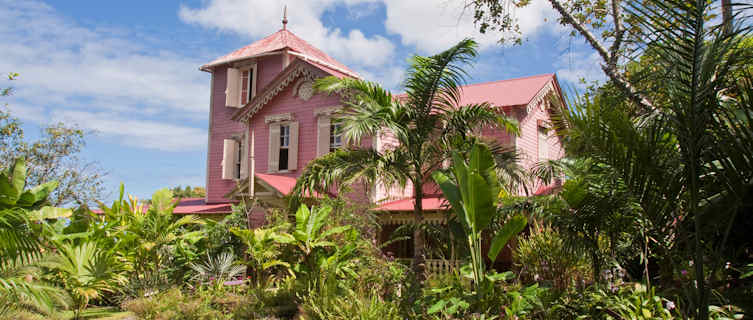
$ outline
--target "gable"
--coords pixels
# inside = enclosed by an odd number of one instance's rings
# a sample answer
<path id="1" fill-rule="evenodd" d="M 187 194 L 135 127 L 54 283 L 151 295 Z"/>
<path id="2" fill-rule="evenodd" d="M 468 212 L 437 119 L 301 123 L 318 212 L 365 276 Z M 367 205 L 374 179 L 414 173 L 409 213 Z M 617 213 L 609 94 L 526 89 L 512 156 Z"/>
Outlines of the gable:
<path id="1" fill-rule="evenodd" d="M 309 62 L 297 59 L 281 72 L 260 92 L 240 110 L 233 115 L 232 119 L 236 121 L 248 122 L 249 119 L 271 101 L 285 89 L 293 85 L 297 85 L 306 80 L 313 81 L 320 78 L 332 75 L 337 77 L 342 75 L 331 72 L 325 67 L 319 66 Z"/>

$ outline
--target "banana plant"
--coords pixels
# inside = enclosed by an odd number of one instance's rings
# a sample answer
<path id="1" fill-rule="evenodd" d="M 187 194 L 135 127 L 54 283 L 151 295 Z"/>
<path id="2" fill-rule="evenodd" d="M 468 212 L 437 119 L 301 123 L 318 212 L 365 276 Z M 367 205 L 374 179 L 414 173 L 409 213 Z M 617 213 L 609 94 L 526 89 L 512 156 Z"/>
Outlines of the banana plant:
<path id="1" fill-rule="evenodd" d="M 487 279 L 481 245 L 483 232 L 489 229 L 494 219 L 498 216 L 497 203 L 497 196 L 500 192 L 500 185 L 495 170 L 495 163 L 492 154 L 488 148 L 481 144 L 475 144 L 472 148 L 467 162 L 458 152 L 453 152 L 453 162 L 447 173 L 438 170 L 432 174 L 433 180 L 438 184 L 456 216 L 462 226 L 470 252 L 471 260 L 472 275 L 477 294 L 481 295 L 483 284 L 493 279 Z M 496 234 L 493 239 L 487 256 L 493 263 L 501 250 L 513 236 L 521 231 L 527 225 L 527 219 L 518 213 L 512 217 Z"/>
<path id="2" fill-rule="evenodd" d="M 258 288 L 263 286 L 271 276 L 268 270 L 278 267 L 280 267 L 291 273 L 291 264 L 278 258 L 281 254 L 280 245 L 293 243 L 294 239 L 291 235 L 282 231 L 289 226 L 289 224 L 279 225 L 280 226 L 253 229 L 253 230 L 233 228 L 230 231 L 239 238 L 246 245 L 248 257 L 247 264 L 253 276 L 253 280 Z"/>
<path id="3" fill-rule="evenodd" d="M 340 226 L 324 230 L 323 229 L 332 210 L 332 206 L 325 206 L 318 208 L 312 207 L 310 211 L 306 205 L 301 205 L 296 213 L 296 227 L 293 233 L 293 237 L 295 240 L 295 245 L 302 251 L 305 256 L 310 256 L 315 249 L 335 246 L 334 243 L 328 240 L 329 236 L 340 234 L 349 229 L 351 226 Z"/>
<path id="4" fill-rule="evenodd" d="M 338 248 L 331 238 L 334 236 L 341 235 L 352 228 L 349 226 L 339 226 L 325 229 L 330 214 L 333 208 L 327 205 L 318 208 L 314 207 L 310 209 L 305 205 L 301 205 L 296 212 L 296 223 L 295 228 L 292 234 L 293 241 L 291 242 L 300 252 L 301 263 L 293 265 L 293 269 L 296 274 L 301 276 L 307 281 L 309 286 L 319 287 L 321 289 L 322 284 L 320 279 L 316 279 L 323 272 L 334 272 L 331 267 L 335 265 L 342 266 L 343 264 L 342 258 L 349 255 L 342 255 L 341 250 L 346 248 Z"/>

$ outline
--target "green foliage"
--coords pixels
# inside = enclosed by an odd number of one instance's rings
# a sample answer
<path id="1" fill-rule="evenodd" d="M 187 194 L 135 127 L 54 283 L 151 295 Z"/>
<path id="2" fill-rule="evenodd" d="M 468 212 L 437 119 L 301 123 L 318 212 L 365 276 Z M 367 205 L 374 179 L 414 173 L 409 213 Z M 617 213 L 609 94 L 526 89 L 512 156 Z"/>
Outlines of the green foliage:
<path id="1" fill-rule="evenodd" d="M 647 289 L 643 284 L 631 284 L 618 288 L 614 288 L 612 293 L 601 288 L 590 288 L 584 292 L 567 296 L 562 296 L 549 312 L 551 316 L 562 319 L 588 318 L 642 319 L 672 319 L 680 317 L 675 303 L 671 301 L 656 295 L 653 289 Z"/>
<path id="2" fill-rule="evenodd" d="M 66 243 L 58 243 L 56 247 L 57 252 L 43 261 L 40 265 L 49 270 L 51 280 L 60 283 L 73 299 L 75 311 L 75 318 L 79 317 L 81 311 L 86 308 L 90 301 L 101 297 L 105 293 L 114 293 L 120 285 L 124 284 L 127 280 L 124 274 L 126 266 L 111 248 L 102 248 L 97 242 L 85 242 L 78 245 L 73 245 Z"/>
<path id="3" fill-rule="evenodd" d="M 343 135 L 347 143 L 354 147 L 330 153 L 310 162 L 298 179 L 294 194 L 300 198 L 317 191 L 322 193 L 335 186 L 339 189 L 358 182 L 405 186 L 409 180 L 413 186 L 416 200 L 414 210 L 415 224 L 423 225 L 422 207 L 423 186 L 429 179 L 431 172 L 450 156 L 452 150 L 466 146 L 466 138 L 471 129 L 481 127 L 501 127 L 517 133 L 517 122 L 500 114 L 488 103 L 460 106 L 460 87 L 465 81 L 467 75 L 465 69 L 477 55 L 477 42 L 467 38 L 447 50 L 429 57 L 415 56 L 411 58 L 404 85 L 405 97 L 397 100 L 391 93 L 375 83 L 359 79 L 330 77 L 317 80 L 315 86 L 317 90 L 333 94 L 345 92 L 342 112 L 335 115 L 343 126 Z M 361 140 L 366 137 L 375 137 L 384 133 L 391 134 L 397 141 L 394 148 L 379 150 L 369 147 L 361 147 Z M 416 228 L 413 235 L 414 247 L 414 269 L 419 277 L 423 276 L 420 263 L 425 257 L 425 240 L 420 228 Z"/>
<path id="4" fill-rule="evenodd" d="M 131 267 L 127 289 L 125 294 L 131 296 L 141 296 L 171 284 L 182 283 L 190 269 L 189 264 L 201 254 L 195 251 L 195 245 L 203 236 L 203 231 L 197 228 L 205 223 L 192 215 L 180 217 L 172 214 L 176 204 L 169 190 L 163 189 L 154 193 L 149 206 L 132 197 L 127 201 L 123 199 L 123 188 L 122 185 L 120 197 L 109 207 L 101 203 L 104 219 L 90 219 L 82 216 L 83 221 L 80 230 L 72 229 L 64 232 L 74 234 L 87 234 L 115 248 L 127 260 Z"/>
<path id="5" fill-rule="evenodd" d="M 225 252 L 215 256 L 211 256 L 207 255 L 207 259 L 200 263 L 192 263 L 189 265 L 194 273 L 193 280 L 202 283 L 208 283 L 220 289 L 225 281 L 233 280 L 235 278 L 242 275 L 245 271 L 245 267 L 237 263 L 235 255 L 231 252 Z"/>
<path id="6" fill-rule="evenodd" d="M 70 216 L 72 210 L 48 206 L 47 196 L 57 187 L 57 182 L 50 182 L 28 189 L 26 187 L 26 165 L 24 159 L 17 159 L 12 167 L 0 172 L 0 294 L 0 315 L 16 309 L 30 309 L 38 312 L 49 313 L 53 311 L 56 304 L 60 304 L 60 295 L 58 289 L 47 284 L 38 282 L 38 276 L 31 274 L 24 267 L 34 263 L 40 259 L 44 244 L 40 236 L 45 227 L 47 219 L 55 219 Z"/>
<path id="7" fill-rule="evenodd" d="M 151 320 L 200 320 L 233 319 L 232 312 L 240 307 L 241 298 L 232 293 L 219 294 L 214 291 L 199 291 L 192 295 L 186 295 L 177 288 L 173 288 L 158 295 L 130 300 L 123 303 L 123 308 L 136 314 L 140 319 Z"/>
<path id="8" fill-rule="evenodd" d="M 188 185 L 184 187 L 178 186 L 169 189 L 173 194 L 174 197 L 179 198 L 201 198 L 205 197 L 206 193 L 206 189 L 203 187 L 192 187 Z"/>
<path id="9" fill-rule="evenodd" d="M 272 270 L 280 268 L 290 272 L 291 264 L 280 259 L 282 252 L 282 245 L 293 243 L 293 237 L 283 231 L 288 228 L 288 224 L 275 226 L 257 228 L 252 230 L 244 229 L 231 229 L 231 232 L 241 239 L 246 246 L 247 259 L 246 263 L 252 276 L 252 280 L 257 287 L 265 287 L 273 275 Z"/>
<path id="10" fill-rule="evenodd" d="M 357 292 L 351 289 L 347 289 L 344 294 L 335 298 L 323 299 L 314 292 L 303 298 L 303 307 L 305 319 L 338 320 L 354 319 L 365 320 L 391 320 L 404 319 L 400 316 L 398 304 L 394 301 L 384 300 L 376 290 L 370 290 L 363 292 Z"/>
<path id="11" fill-rule="evenodd" d="M 575 287 L 582 286 L 581 282 L 592 282 L 590 267 L 584 255 L 575 253 L 568 249 L 564 240 L 556 229 L 547 226 L 542 228 L 532 228 L 530 234 L 517 239 L 517 246 L 514 252 L 514 261 L 520 268 L 520 277 L 527 282 L 537 282 L 549 285 L 562 291 Z"/>
<path id="12" fill-rule="evenodd" d="M 481 248 L 482 233 L 489 228 L 492 221 L 498 213 L 495 204 L 500 189 L 494 166 L 494 160 L 492 154 L 485 146 L 478 144 L 473 146 L 468 163 L 457 153 L 453 153 L 453 162 L 450 170 L 452 177 L 440 171 L 435 171 L 433 177 L 445 196 L 462 225 L 471 257 L 471 265 L 473 272 L 474 285 L 479 295 L 486 294 L 480 289 L 486 285 L 486 273 Z M 521 231 L 527 223 L 526 218 L 520 215 L 515 215 L 497 233 L 492 240 L 488 256 L 493 262 L 501 250 L 513 236 Z"/>

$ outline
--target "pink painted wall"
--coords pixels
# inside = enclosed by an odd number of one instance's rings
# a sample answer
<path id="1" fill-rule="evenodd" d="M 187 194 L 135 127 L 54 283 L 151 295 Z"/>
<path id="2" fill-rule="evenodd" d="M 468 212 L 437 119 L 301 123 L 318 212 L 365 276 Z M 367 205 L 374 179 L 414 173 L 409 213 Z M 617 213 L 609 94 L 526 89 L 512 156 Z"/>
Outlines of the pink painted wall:
<path id="1" fill-rule="evenodd" d="M 222 172 L 221 163 L 223 155 L 223 140 L 243 132 L 245 126 L 240 122 L 233 121 L 231 117 L 240 109 L 225 107 L 226 71 L 228 66 L 221 66 L 214 69 L 213 74 L 212 94 L 210 112 L 209 140 L 207 162 L 207 203 L 228 202 L 224 196 L 236 186 L 236 181 L 222 179 Z M 281 70 L 282 66 L 281 56 L 268 56 L 257 60 L 257 93 L 260 93 Z"/>
<path id="2" fill-rule="evenodd" d="M 550 114 L 544 109 L 545 99 L 541 102 L 534 106 L 529 113 L 525 112 L 526 106 L 519 106 L 512 108 L 516 111 L 507 114 L 519 121 L 520 136 L 515 137 L 499 128 L 486 128 L 482 130 L 482 135 L 504 145 L 515 145 L 516 149 L 522 154 L 521 164 L 527 169 L 531 168 L 542 159 L 538 159 L 538 124 L 540 120 L 546 123 L 550 122 Z M 386 202 L 411 197 L 413 193 L 412 185 L 409 181 L 404 189 L 397 186 L 388 187 L 381 184 L 376 186 L 373 201 L 378 202 Z M 564 156 L 564 151 L 559 140 L 554 133 L 549 131 L 547 141 L 549 148 L 549 159 L 557 159 Z M 381 136 L 377 147 L 380 151 L 393 146 L 398 142 L 389 133 Z M 423 190 L 425 194 L 441 193 L 437 185 L 431 182 L 424 185 Z M 525 194 L 522 189 L 521 195 Z M 532 190 L 535 191 L 538 185 Z"/>

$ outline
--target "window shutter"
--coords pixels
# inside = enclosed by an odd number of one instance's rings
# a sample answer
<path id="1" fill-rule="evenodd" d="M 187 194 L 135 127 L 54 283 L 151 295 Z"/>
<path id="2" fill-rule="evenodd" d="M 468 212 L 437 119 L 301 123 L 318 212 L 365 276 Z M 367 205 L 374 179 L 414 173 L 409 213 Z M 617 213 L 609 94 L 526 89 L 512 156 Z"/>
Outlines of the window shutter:
<path id="1" fill-rule="evenodd" d="M 269 138 L 268 167 L 267 172 L 277 172 L 279 167 L 279 159 L 280 137 L 280 123 L 274 123 L 269 125 Z"/>
<path id="2" fill-rule="evenodd" d="M 320 116 L 317 121 L 318 125 L 317 141 L 317 151 L 316 155 L 321 156 L 329 152 L 330 142 L 330 118 L 326 116 Z"/>
<path id="3" fill-rule="evenodd" d="M 548 153 L 548 133 L 546 128 L 544 127 L 539 127 L 538 130 L 538 160 L 540 161 L 547 160 L 549 156 Z"/>
<path id="4" fill-rule="evenodd" d="M 296 170 L 297 168 L 298 148 L 298 144 L 299 122 L 293 122 L 289 124 L 290 128 L 290 142 L 288 156 L 288 170 Z"/>
<path id="5" fill-rule="evenodd" d="M 238 144 L 236 140 L 232 139 L 224 139 L 223 150 L 223 159 L 221 163 L 222 167 L 222 179 L 235 179 L 235 166 L 238 153 Z"/>
<path id="6" fill-rule="evenodd" d="M 240 172 L 240 178 L 243 179 L 247 177 L 248 177 L 249 154 L 248 150 L 249 142 L 248 132 L 244 134 L 243 145 L 241 149 L 242 150 L 241 152 L 242 158 L 240 159 L 241 163 Z"/>
<path id="7" fill-rule="evenodd" d="M 231 68 L 227 68 L 226 91 L 225 90 L 226 97 L 226 107 L 233 107 L 237 108 L 240 107 L 241 74 L 239 69 Z"/>

